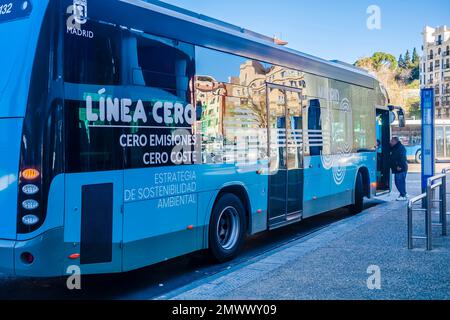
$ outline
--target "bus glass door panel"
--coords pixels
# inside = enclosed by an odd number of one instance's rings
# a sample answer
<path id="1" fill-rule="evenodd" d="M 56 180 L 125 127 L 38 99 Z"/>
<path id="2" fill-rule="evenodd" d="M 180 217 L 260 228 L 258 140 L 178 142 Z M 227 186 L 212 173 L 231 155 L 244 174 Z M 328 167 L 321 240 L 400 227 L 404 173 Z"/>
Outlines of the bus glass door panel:
<path id="1" fill-rule="evenodd" d="M 286 117 L 285 94 L 285 90 L 269 87 L 268 92 L 269 135 L 270 170 L 269 177 L 269 223 L 274 224 L 285 221 L 286 217 L 287 185 L 286 183 L 287 177 L 287 152 L 286 129 Z"/>
<path id="2" fill-rule="evenodd" d="M 269 186 L 269 225 L 274 226 L 301 217 L 303 198 L 303 136 L 301 111 L 301 91 L 277 86 L 273 87 L 269 86 L 268 93 L 269 135 L 270 163 Z"/>
<path id="3" fill-rule="evenodd" d="M 301 95 L 300 92 L 286 91 L 287 103 L 287 118 L 288 120 L 286 124 L 287 128 L 287 183 L 288 187 L 287 200 L 287 214 L 294 216 L 300 214 L 302 210 L 303 198 L 303 136 Z"/>
<path id="4" fill-rule="evenodd" d="M 390 129 L 390 123 L 389 119 L 390 115 L 388 110 L 377 109 L 376 123 L 377 145 L 377 194 L 380 194 L 391 191 L 391 182 L 390 157 L 390 140 L 391 136 Z"/>

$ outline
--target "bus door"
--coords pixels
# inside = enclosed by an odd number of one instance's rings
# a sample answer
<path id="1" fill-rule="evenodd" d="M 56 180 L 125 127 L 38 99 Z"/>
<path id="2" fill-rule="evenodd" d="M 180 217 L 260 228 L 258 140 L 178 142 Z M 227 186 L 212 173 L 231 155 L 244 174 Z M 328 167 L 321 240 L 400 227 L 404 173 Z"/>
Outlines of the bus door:
<path id="1" fill-rule="evenodd" d="M 268 85 L 267 91 L 269 128 L 269 151 L 270 161 L 269 184 L 269 197 L 268 201 L 269 215 L 269 224 L 270 228 L 275 228 L 300 220 L 302 216 L 303 204 L 303 135 L 301 97 L 302 97 L 301 90 L 274 85 Z"/>
<path id="2" fill-rule="evenodd" d="M 390 127 L 390 110 L 378 109 L 376 111 L 376 125 L 377 147 L 377 189 L 376 191 L 377 195 L 380 195 L 391 191 L 391 173 L 389 160 L 390 154 L 390 140 L 391 136 Z"/>

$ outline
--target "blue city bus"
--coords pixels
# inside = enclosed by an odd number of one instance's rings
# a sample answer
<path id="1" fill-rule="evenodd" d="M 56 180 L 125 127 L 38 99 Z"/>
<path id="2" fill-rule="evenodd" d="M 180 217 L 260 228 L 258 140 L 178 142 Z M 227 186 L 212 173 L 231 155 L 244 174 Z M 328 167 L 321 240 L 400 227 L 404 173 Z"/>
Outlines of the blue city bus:
<path id="1" fill-rule="evenodd" d="M 398 121 L 394 122 L 392 128 L 392 135 L 398 136 L 406 148 L 408 161 L 417 163 L 421 163 L 422 153 L 421 145 L 422 139 L 422 124 L 421 120 L 407 120 L 403 128 L 398 127 Z M 450 119 L 435 119 L 435 152 L 437 161 L 442 162 L 448 162 L 450 159 Z"/>
<path id="2" fill-rule="evenodd" d="M 362 70 L 337 62 L 330 62 L 280 46 L 274 39 L 195 13 L 153 1 L 125 0 L 0 0 L 1 59 L 3 66 L 0 78 L 0 272 L 19 276 L 50 277 L 65 275 L 69 267 L 78 266 L 83 274 L 126 272 L 206 248 L 218 262 L 230 260 L 238 254 L 246 236 L 285 226 L 337 208 L 348 207 L 354 214 L 362 211 L 364 198 L 390 191 L 389 151 L 390 113 L 386 92 L 377 80 Z"/>

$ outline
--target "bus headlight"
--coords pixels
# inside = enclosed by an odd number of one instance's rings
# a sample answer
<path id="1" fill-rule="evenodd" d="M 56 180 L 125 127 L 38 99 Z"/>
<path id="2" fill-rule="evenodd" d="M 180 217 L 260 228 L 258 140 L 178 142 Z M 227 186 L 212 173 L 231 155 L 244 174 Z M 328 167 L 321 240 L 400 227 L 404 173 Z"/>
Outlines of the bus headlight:
<path id="1" fill-rule="evenodd" d="M 33 200 L 29 199 L 22 202 L 22 207 L 27 210 L 33 210 L 38 208 L 39 207 L 39 203 L 35 200 Z"/>
<path id="2" fill-rule="evenodd" d="M 27 215 L 22 218 L 22 220 L 23 224 L 29 226 L 37 224 L 39 222 L 39 218 L 37 216 L 33 215 Z"/>

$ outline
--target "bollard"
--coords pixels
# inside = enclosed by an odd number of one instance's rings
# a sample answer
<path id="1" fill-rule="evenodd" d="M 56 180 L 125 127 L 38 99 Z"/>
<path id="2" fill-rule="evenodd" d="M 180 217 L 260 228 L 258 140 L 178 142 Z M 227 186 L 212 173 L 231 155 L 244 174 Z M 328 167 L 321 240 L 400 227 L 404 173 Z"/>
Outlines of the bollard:
<path id="1" fill-rule="evenodd" d="M 425 221 L 426 243 L 426 248 L 428 251 L 432 250 L 432 209 L 433 205 L 432 192 L 433 192 L 432 185 L 432 181 L 428 180 L 427 189 L 426 208 L 425 217 Z"/>
<path id="2" fill-rule="evenodd" d="M 442 234 L 443 236 L 447 236 L 447 207 L 446 203 L 447 199 L 446 200 L 447 194 L 446 188 L 447 178 L 445 173 L 442 179 L 442 184 L 440 188 L 440 201 L 441 199 L 440 206 L 441 204 L 440 211 L 440 222 L 442 225 Z"/>

